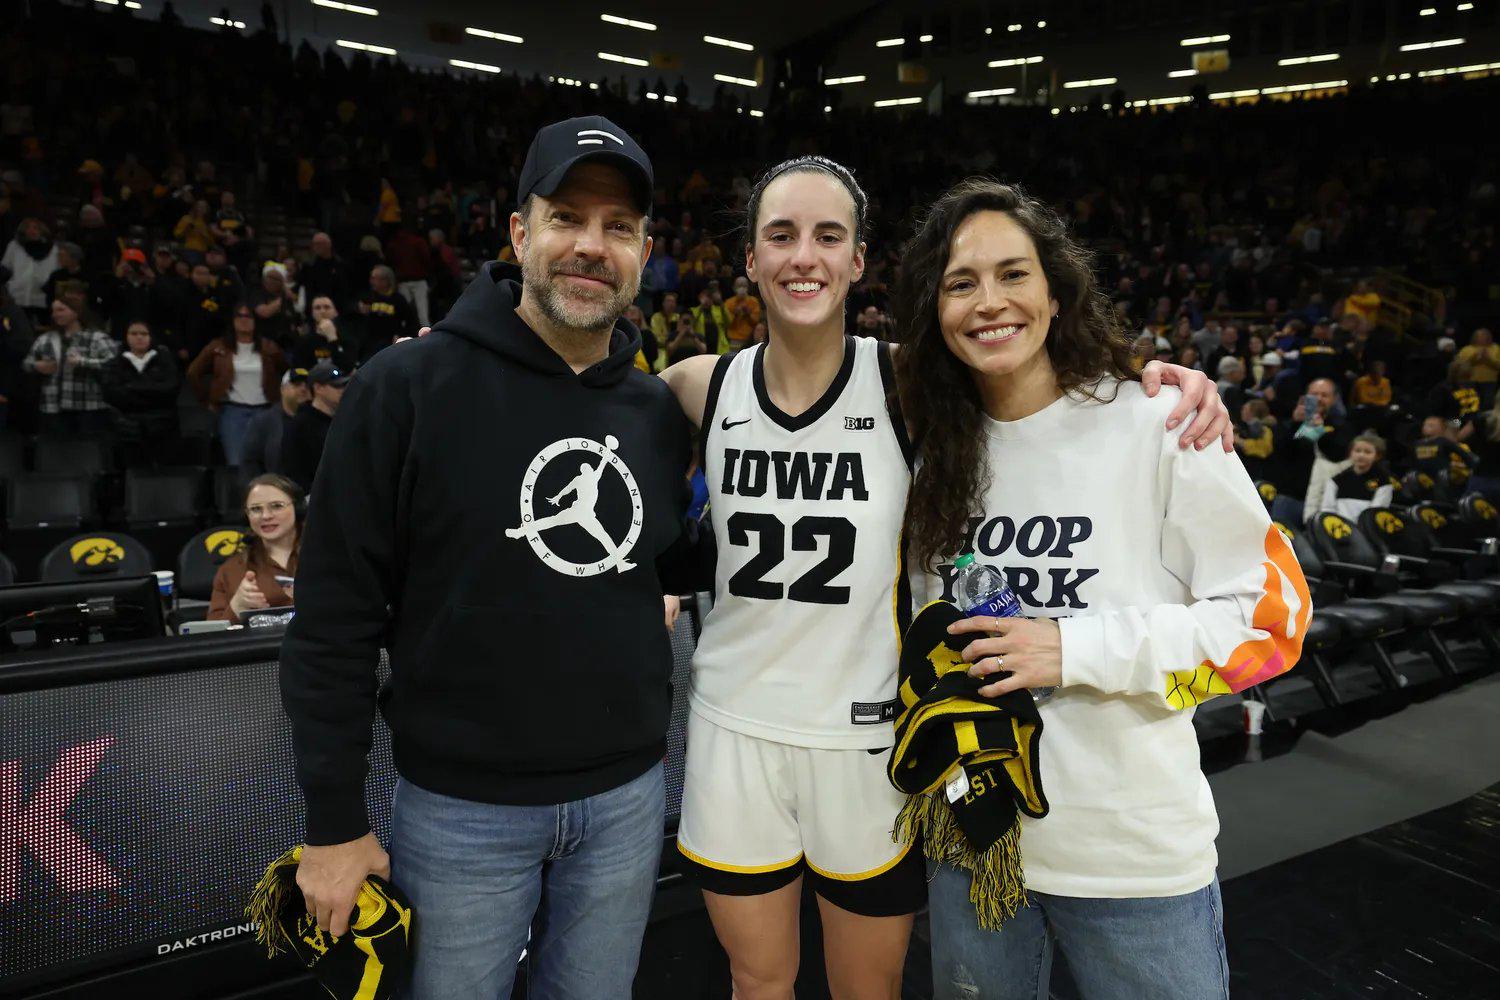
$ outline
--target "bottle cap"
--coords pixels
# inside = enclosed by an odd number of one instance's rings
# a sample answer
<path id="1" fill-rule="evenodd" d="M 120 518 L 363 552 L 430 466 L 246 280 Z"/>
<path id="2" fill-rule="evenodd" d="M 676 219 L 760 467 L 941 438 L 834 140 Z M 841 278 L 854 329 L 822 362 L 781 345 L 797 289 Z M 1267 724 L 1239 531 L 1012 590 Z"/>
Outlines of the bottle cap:
<path id="1" fill-rule="evenodd" d="M 961 570 L 974 563 L 975 557 L 973 553 L 967 553 L 957 557 L 954 562 L 954 567 Z"/>

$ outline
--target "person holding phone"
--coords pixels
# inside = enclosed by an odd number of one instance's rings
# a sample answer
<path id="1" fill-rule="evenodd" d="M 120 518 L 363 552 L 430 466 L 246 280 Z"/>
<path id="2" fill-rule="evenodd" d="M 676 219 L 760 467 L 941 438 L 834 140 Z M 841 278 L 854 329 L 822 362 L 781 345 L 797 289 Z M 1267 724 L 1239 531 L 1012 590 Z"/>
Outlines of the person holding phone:
<path id="1" fill-rule="evenodd" d="M 295 482 L 276 473 L 256 476 L 248 485 L 243 506 L 251 528 L 239 550 L 221 565 L 215 576 L 207 619 L 240 623 L 240 616 L 250 611 L 293 606 L 294 600 L 294 582 L 301 545 L 303 492 Z"/>
<path id="2" fill-rule="evenodd" d="M 1288 420 L 1278 423 L 1274 432 L 1274 451 L 1286 458 L 1278 464 L 1282 474 L 1277 482 L 1278 494 L 1271 511 L 1273 519 L 1289 524 L 1300 524 L 1319 510 L 1327 482 L 1335 472 L 1335 466 L 1346 458 L 1354 435 L 1337 387 L 1330 378 L 1318 378 L 1311 381 Z"/>

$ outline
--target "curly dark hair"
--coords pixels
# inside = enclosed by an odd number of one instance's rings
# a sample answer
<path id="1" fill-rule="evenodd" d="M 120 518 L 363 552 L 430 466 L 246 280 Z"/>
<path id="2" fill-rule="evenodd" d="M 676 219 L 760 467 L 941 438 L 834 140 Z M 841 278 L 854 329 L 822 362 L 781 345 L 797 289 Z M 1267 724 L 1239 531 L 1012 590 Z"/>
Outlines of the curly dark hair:
<path id="1" fill-rule="evenodd" d="M 1030 236 L 1057 311 L 1044 342 L 1061 390 L 1094 399 L 1102 381 L 1138 379 L 1130 347 L 1109 301 L 1096 284 L 1093 254 L 1074 240 L 1058 213 L 1017 186 L 978 176 L 960 182 L 937 199 L 920 220 L 905 248 L 896 301 L 896 326 L 902 341 L 896 364 L 897 382 L 904 412 L 911 423 L 920 464 L 908 498 L 903 530 L 912 560 L 929 572 L 939 557 L 957 553 L 964 544 L 970 518 L 990 484 L 980 392 L 971 371 L 947 348 L 939 322 L 938 297 L 954 234 L 971 215 L 987 211 L 1004 212 Z"/>

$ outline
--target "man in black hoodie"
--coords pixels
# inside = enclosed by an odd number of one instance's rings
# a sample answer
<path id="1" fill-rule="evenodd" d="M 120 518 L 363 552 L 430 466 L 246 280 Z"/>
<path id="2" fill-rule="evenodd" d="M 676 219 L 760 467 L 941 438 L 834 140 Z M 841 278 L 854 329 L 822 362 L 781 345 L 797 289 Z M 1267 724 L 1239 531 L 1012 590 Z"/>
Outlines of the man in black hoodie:
<path id="1" fill-rule="evenodd" d="M 298 612 L 283 646 L 281 681 L 307 807 L 307 831 L 298 882 L 321 927 L 341 935 L 361 879 L 386 872 L 411 897 L 422 928 L 412 980 L 413 997 L 506 997 L 530 927 L 534 987 L 549 996 L 628 997 L 653 890 L 664 825 L 663 760 L 670 705 L 671 653 L 661 596 L 691 582 L 674 567 L 682 543 L 689 425 L 664 382 L 633 367 L 641 333 L 620 316 L 636 294 L 652 242 L 645 234 L 653 179 L 648 158 L 625 132 L 602 117 L 556 123 L 539 131 L 526 160 L 509 229 L 523 267 L 519 284 L 501 263 L 488 263 L 432 334 L 378 353 L 352 380 L 329 434 L 300 554 Z M 397 771 L 390 859 L 371 832 L 363 795 L 380 647 L 389 650 L 392 677 L 377 699 L 392 732 Z"/>

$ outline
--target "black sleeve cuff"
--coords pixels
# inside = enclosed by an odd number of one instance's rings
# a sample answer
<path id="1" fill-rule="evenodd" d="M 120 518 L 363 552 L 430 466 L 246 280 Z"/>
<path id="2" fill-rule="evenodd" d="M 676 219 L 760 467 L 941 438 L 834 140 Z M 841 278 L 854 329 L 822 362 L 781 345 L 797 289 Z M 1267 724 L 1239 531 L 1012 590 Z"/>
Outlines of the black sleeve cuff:
<path id="1" fill-rule="evenodd" d="M 350 788 L 305 790 L 306 806 L 306 826 L 305 843 L 311 846 L 325 846 L 344 843 L 359 839 L 371 830 L 366 810 L 363 786 Z"/>

